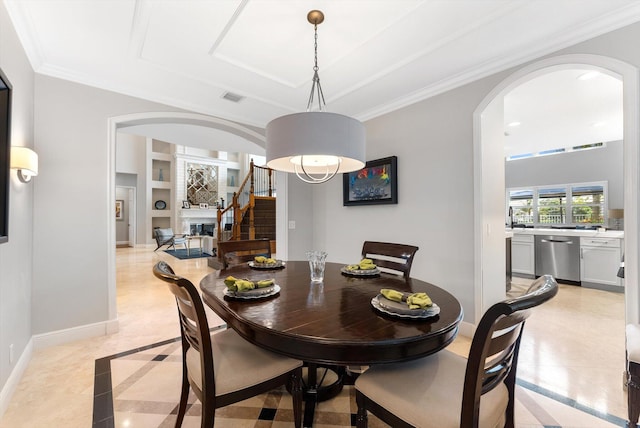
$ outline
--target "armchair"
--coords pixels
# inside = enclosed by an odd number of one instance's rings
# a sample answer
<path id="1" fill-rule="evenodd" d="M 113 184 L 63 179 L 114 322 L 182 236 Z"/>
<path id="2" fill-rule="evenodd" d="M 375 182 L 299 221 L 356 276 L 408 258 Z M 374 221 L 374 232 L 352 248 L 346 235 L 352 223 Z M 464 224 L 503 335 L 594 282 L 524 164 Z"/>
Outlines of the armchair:
<path id="1" fill-rule="evenodd" d="M 178 245 L 182 244 L 186 250 L 187 246 L 186 242 L 187 240 L 186 235 L 178 235 L 174 234 L 172 228 L 154 228 L 154 233 L 157 246 L 154 252 L 161 248 L 161 247 L 168 244 L 168 248 L 174 248 L 177 243 Z"/>

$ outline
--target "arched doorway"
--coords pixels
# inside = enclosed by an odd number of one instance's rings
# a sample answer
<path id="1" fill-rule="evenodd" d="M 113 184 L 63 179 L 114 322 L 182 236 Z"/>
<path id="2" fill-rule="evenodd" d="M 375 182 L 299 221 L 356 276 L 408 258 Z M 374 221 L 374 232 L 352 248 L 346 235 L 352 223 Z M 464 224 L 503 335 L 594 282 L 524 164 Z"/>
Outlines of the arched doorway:
<path id="1" fill-rule="evenodd" d="M 624 166 L 625 254 L 625 302 L 627 322 L 637 322 L 640 318 L 640 296 L 638 284 L 638 189 L 638 171 L 640 167 L 638 157 L 640 141 L 639 126 L 638 69 L 624 62 L 603 56 L 578 54 L 559 56 L 545 59 L 522 68 L 500 83 L 480 104 L 474 113 L 474 125 L 475 239 L 475 262 L 474 273 L 475 283 L 476 323 L 487 306 L 504 297 L 504 266 L 494 262 L 496 255 L 504 254 L 504 162 L 503 97 L 512 89 L 526 81 L 555 69 L 574 67 L 586 67 L 600 70 L 605 73 L 618 76 L 623 81 L 624 103 Z"/>
<path id="2" fill-rule="evenodd" d="M 118 130 L 131 126 L 146 125 L 169 125 L 209 127 L 232 135 L 258 147 L 264 148 L 265 142 L 264 136 L 251 129 L 236 123 L 213 117 L 192 113 L 170 112 L 147 112 L 114 117 L 108 120 L 108 160 L 109 170 L 108 185 L 109 189 L 107 206 L 111 206 L 115 198 L 116 142 Z M 107 252 L 108 266 L 108 306 L 109 320 L 114 322 L 117 318 L 115 246 L 115 220 L 109 211 Z M 278 173 L 278 195 L 276 207 L 276 237 L 280 257 L 287 259 L 287 237 L 286 218 L 287 182 L 285 173 Z"/>

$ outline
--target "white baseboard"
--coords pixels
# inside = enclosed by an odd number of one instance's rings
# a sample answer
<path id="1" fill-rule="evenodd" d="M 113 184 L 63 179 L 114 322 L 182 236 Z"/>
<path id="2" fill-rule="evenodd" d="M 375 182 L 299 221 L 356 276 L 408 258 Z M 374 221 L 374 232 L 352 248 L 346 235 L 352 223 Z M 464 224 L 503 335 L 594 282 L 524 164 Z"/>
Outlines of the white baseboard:
<path id="1" fill-rule="evenodd" d="M 91 324 L 35 335 L 32 338 L 36 350 L 84 339 L 111 334 L 117 332 L 119 328 L 119 321 L 117 319 Z"/>
<path id="2" fill-rule="evenodd" d="M 462 321 L 459 325 L 459 334 L 465 337 L 472 339 L 475 333 L 476 327 L 474 324 Z"/>
<path id="3" fill-rule="evenodd" d="M 32 357 L 34 346 L 33 337 L 28 343 L 10 374 L 0 393 L 0 420 L 9 406 L 12 397 Z"/>

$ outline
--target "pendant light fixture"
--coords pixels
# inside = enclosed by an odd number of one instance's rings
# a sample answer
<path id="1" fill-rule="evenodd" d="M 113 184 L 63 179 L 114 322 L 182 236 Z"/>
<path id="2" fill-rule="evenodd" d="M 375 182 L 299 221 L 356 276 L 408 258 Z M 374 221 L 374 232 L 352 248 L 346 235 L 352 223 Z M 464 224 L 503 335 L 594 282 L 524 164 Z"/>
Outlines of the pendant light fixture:
<path id="1" fill-rule="evenodd" d="M 339 114 L 327 112 L 318 72 L 317 49 L 317 26 L 324 21 L 324 14 L 318 10 L 311 10 L 307 16 L 307 20 L 314 25 L 314 71 L 312 87 L 307 106 L 307 111 L 283 116 L 275 119 L 268 123 L 266 129 L 266 150 L 267 166 L 275 170 L 294 173 L 303 181 L 314 184 L 326 182 L 339 173 L 357 171 L 365 166 L 365 132 L 364 125 L 356 119 Z M 314 106 L 314 98 L 317 98 L 318 111 L 311 111 Z"/>

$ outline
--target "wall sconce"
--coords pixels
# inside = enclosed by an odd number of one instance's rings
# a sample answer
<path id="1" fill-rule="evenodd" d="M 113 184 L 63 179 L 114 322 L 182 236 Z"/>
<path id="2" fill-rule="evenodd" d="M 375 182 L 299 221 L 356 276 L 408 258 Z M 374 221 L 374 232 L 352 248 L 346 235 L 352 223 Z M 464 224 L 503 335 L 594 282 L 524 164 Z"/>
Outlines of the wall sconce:
<path id="1" fill-rule="evenodd" d="M 32 177 L 38 175 L 38 155 L 34 151 L 27 147 L 15 146 L 11 146 L 11 169 L 16 169 L 19 180 L 24 183 L 28 183 Z"/>

